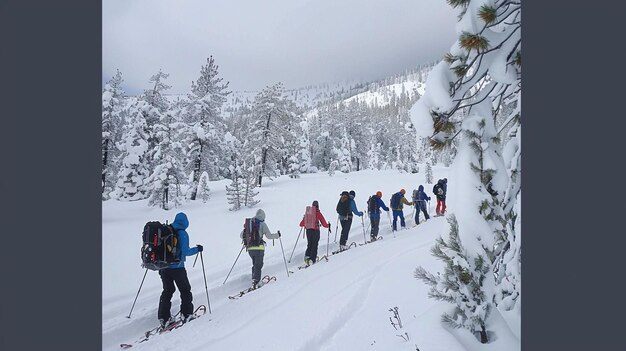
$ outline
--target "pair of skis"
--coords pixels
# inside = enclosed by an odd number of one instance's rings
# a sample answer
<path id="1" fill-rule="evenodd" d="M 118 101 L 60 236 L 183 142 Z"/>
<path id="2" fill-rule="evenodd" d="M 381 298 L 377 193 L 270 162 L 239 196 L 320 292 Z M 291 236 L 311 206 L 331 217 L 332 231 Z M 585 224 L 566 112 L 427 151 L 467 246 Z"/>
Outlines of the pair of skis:
<path id="1" fill-rule="evenodd" d="M 273 281 L 276 281 L 277 278 L 274 276 L 265 275 L 261 280 L 262 284 L 261 285 L 253 286 L 249 288 L 239 292 L 240 293 L 230 296 L 228 296 L 228 298 L 234 300 L 234 299 L 238 299 L 251 292 L 259 289 Z"/>
<path id="2" fill-rule="evenodd" d="M 161 334 L 177 329 L 190 322 L 202 316 L 206 313 L 206 306 L 200 304 L 192 314 L 196 317 L 188 321 L 184 321 L 182 317 L 176 319 L 172 322 L 164 327 L 158 326 L 150 330 L 146 331 L 142 337 L 138 340 L 133 343 L 123 343 L 119 345 L 123 349 L 127 349 L 133 347 L 133 345 L 139 344 L 149 340 L 150 337 L 154 335 Z"/>

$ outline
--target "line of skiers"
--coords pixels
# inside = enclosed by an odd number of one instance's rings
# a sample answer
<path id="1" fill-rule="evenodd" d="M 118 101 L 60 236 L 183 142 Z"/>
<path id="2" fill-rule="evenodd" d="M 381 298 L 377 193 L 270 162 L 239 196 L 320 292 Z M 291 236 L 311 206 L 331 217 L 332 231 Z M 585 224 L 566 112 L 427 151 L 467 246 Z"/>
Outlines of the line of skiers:
<path id="1" fill-rule="evenodd" d="M 195 255 L 203 250 L 203 245 L 197 245 L 191 249 L 189 245 L 189 237 L 186 231 L 189 225 L 189 221 L 185 213 L 181 212 L 176 215 L 172 227 L 178 232 L 178 245 L 180 245 L 180 261 L 169 265 L 159 271 L 163 286 L 163 290 L 159 300 L 158 318 L 162 328 L 173 322 L 170 312 L 172 297 L 178 286 L 181 301 L 180 310 L 184 322 L 194 319 L 191 286 L 188 279 L 185 264 L 186 257 Z M 244 228 L 240 233 L 240 237 L 252 261 L 252 288 L 257 288 L 261 282 L 265 245 L 264 237 L 268 239 L 277 239 L 281 237 L 280 231 L 272 233 L 265 221 L 266 217 L 265 213 L 262 209 L 258 209 L 254 218 L 247 218 L 244 224 Z M 316 199 L 305 213 L 299 225 L 306 229 L 307 245 L 304 259 L 306 265 L 316 263 L 318 247 L 320 236 L 320 225 L 328 229 L 330 234 L 331 225 L 326 220 L 319 209 L 319 204 Z M 403 211 L 403 205 L 415 206 L 415 225 L 419 224 L 419 212 L 423 213 L 426 220 L 430 219 L 425 202 L 431 199 L 424 191 L 423 185 L 419 185 L 418 189 L 413 191 L 412 198 L 410 202 L 404 197 L 406 193 L 405 188 L 393 194 L 390 200 L 390 205 L 393 215 L 392 231 L 397 231 L 397 219 L 400 218 L 400 224 L 402 228 L 406 227 Z M 364 213 L 358 210 L 354 199 L 356 195 L 355 190 L 341 192 L 336 209 L 342 227 L 340 241 L 340 251 L 346 250 L 348 237 L 352 222 L 353 214 L 363 218 Z M 367 202 L 367 207 L 371 226 L 370 237 L 371 241 L 376 241 L 378 237 L 381 210 L 390 211 L 382 199 L 382 191 L 377 191 L 375 195 L 370 196 Z M 433 192 L 436 196 L 437 202 L 436 212 L 437 216 L 444 215 L 446 208 L 447 178 L 442 178 L 434 185 Z"/>

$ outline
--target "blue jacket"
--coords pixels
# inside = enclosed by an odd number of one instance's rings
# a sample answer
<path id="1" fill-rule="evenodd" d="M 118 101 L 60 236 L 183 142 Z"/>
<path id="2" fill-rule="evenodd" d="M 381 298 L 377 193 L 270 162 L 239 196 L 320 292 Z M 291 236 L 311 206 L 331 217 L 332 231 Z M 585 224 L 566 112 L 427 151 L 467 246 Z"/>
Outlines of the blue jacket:
<path id="1" fill-rule="evenodd" d="M 374 196 L 377 200 L 376 208 L 376 212 L 369 212 L 369 217 L 372 218 L 380 218 L 380 208 L 382 208 L 386 211 L 389 211 L 389 209 L 384 203 L 382 199 L 375 195 L 373 195 L 372 198 L 374 198 Z"/>
<path id="2" fill-rule="evenodd" d="M 187 256 L 192 256 L 198 253 L 198 247 L 189 248 L 189 237 L 186 229 L 189 225 L 188 219 L 185 213 L 181 212 L 175 216 L 175 221 L 170 225 L 177 231 L 178 237 L 178 246 L 180 250 L 180 262 L 171 264 L 165 269 L 172 268 L 184 268 L 184 263 Z"/>
<path id="3" fill-rule="evenodd" d="M 418 198 L 415 200 L 420 201 L 432 200 L 431 199 L 431 198 L 425 194 L 423 185 L 420 185 L 418 188 Z"/>
<path id="4" fill-rule="evenodd" d="M 355 204 L 354 198 L 351 194 L 350 197 L 351 205 L 350 205 L 352 212 L 356 215 L 361 217 L 363 216 L 363 212 L 357 210 L 356 203 Z"/>

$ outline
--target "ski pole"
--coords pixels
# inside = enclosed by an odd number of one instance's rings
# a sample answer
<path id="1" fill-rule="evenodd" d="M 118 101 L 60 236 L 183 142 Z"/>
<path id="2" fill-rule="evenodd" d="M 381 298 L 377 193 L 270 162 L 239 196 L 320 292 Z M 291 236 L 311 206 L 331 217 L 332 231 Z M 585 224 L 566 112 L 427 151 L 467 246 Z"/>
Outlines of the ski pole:
<path id="1" fill-rule="evenodd" d="M 339 217 L 340 218 L 338 215 L 337 225 L 336 223 L 336 229 L 334 243 L 338 242 L 337 241 L 337 237 L 338 227 L 340 221 Z"/>
<path id="2" fill-rule="evenodd" d="M 130 311 L 128 316 L 126 317 L 129 318 L 131 317 L 132 310 L 133 310 L 137 299 L 140 291 L 144 282 L 148 270 L 146 267 L 146 270 L 144 274 L 143 278 L 136 296 Z"/>
<path id="3" fill-rule="evenodd" d="M 196 264 L 198 256 L 198 254 L 197 252 L 195 259 L 194 260 L 194 264 L 193 262 L 192 268 L 195 268 L 195 264 Z"/>
<path id="4" fill-rule="evenodd" d="M 294 248 L 290 257 L 289 262 L 290 262 L 292 258 L 295 251 L 296 246 L 299 239 L 300 233 L 302 232 L 303 228 L 302 226 L 301 229 L 299 233 L 298 234 L 297 239 L 294 245 Z"/>
<path id="5" fill-rule="evenodd" d="M 211 315 L 211 309 L 209 296 L 207 284 L 206 277 L 205 268 L 204 266 L 202 252 L 200 252 L 201 263 L 202 265 L 204 278 L 206 294 L 207 294 L 207 298 L 208 304 L 209 312 Z"/>
<path id="6" fill-rule="evenodd" d="M 331 227 L 329 223 L 328 231 L 327 240 L 327 253 L 326 257 L 328 261 L 329 251 L 329 237 L 331 229 L 329 228 Z"/>
<path id="7" fill-rule="evenodd" d="M 239 254 L 236 259 L 227 276 L 223 283 L 223 286 L 226 282 L 226 281 L 230 275 L 236 263 L 242 252 L 245 247 L 243 244 L 242 247 L 239 253 Z"/>
<path id="8" fill-rule="evenodd" d="M 414 202 L 413 209 L 411 217 L 412 218 L 414 219 L 414 223 L 415 221 L 415 214 L 417 203 L 418 202 Z M 416 226 L 419 223 L 415 223 Z"/>
<path id="9" fill-rule="evenodd" d="M 279 241 L 281 245 L 281 250 L 283 257 L 287 273 L 288 278 L 289 276 L 289 271 L 287 267 L 287 264 L 284 253 L 282 242 L 280 235 L 280 231 L 278 231 L 279 235 Z"/>
<path id="10" fill-rule="evenodd" d="M 367 242 L 366 238 L 366 234 L 365 229 L 363 216 L 361 216 L 362 226 L 364 237 L 364 244 L 368 243 Z"/>

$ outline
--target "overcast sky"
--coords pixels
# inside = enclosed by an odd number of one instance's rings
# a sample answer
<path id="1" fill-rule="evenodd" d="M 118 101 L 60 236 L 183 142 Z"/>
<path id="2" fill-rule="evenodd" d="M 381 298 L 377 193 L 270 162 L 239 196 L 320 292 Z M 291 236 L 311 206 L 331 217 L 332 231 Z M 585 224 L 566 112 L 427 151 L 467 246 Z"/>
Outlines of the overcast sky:
<path id="1" fill-rule="evenodd" d="M 445 0 L 152 0 L 103 0 L 103 80 L 107 81 L 119 68 L 125 81 L 124 88 L 128 94 L 137 94 L 147 88 L 149 77 L 160 69 L 170 74 L 167 83 L 172 86 L 168 93 L 189 93 L 191 82 L 196 80 L 208 56 L 213 55 L 219 67 L 220 76 L 229 81 L 231 90 L 257 90 L 280 81 L 289 89 L 317 83 L 378 79 L 424 63 L 440 60 L 454 42 L 457 11 L 448 6 Z"/>

